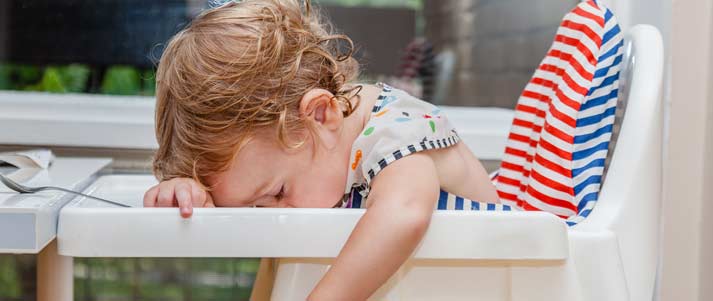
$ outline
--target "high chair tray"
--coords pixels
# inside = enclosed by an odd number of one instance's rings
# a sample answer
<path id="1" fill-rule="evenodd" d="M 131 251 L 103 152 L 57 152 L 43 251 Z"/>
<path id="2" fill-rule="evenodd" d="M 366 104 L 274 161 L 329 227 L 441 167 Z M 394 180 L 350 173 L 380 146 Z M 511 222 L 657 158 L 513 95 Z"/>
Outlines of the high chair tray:
<path id="1" fill-rule="evenodd" d="M 0 184 L 0 253 L 31 254 L 37 254 L 50 242 L 56 237 L 58 215 L 62 207 L 73 199 L 73 195 L 58 191 L 51 190 L 28 194 L 20 194 Z M 57 186 L 70 189 L 82 190 L 91 184 L 96 173 L 112 162 L 111 158 L 77 158 L 57 157 L 48 168 L 28 168 L 0 167 L 1 172 L 15 181 L 28 186 Z"/>
<path id="2" fill-rule="evenodd" d="M 122 208 L 84 198 L 73 199 L 60 213 L 58 234 L 59 254 L 68 256 L 83 257 L 294 257 L 329 258 L 336 256 L 364 211 L 359 209 L 234 208 L 197 208 L 190 219 L 181 218 L 177 208 L 141 208 L 143 192 L 157 181 L 151 175 L 109 175 L 101 177 L 85 191 L 97 196 L 133 205 L 140 208 Z M 568 257 L 567 227 L 559 218 L 543 212 L 515 212 L 437 211 L 434 215 L 427 233 L 414 254 L 415 259 L 497 259 L 560 260 Z"/>

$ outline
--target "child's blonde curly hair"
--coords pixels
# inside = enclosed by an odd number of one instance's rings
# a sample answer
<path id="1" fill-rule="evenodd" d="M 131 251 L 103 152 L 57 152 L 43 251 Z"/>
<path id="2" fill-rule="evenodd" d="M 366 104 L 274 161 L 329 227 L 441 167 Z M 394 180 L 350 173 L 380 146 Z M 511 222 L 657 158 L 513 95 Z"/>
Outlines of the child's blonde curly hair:
<path id="1" fill-rule="evenodd" d="M 354 79 L 358 73 L 358 64 L 351 56 L 354 44 L 347 36 L 330 33 L 317 13 L 312 12 L 309 1 L 301 2 L 287 0 L 231 2 L 203 12 L 194 19 L 192 23 L 173 37 L 162 54 L 157 72 L 156 120 L 156 135 L 159 147 L 153 162 L 154 175 L 161 181 L 179 177 L 191 177 L 208 189 L 206 177 L 227 169 L 236 153 L 257 131 L 270 130 L 284 147 L 299 147 L 302 142 L 291 143 L 288 135 L 305 129 L 305 124 L 298 113 L 299 101 L 306 92 L 314 88 L 326 89 L 335 95 L 341 104 L 345 117 L 355 110 L 348 98 L 355 89 L 345 89 L 345 83 Z"/>

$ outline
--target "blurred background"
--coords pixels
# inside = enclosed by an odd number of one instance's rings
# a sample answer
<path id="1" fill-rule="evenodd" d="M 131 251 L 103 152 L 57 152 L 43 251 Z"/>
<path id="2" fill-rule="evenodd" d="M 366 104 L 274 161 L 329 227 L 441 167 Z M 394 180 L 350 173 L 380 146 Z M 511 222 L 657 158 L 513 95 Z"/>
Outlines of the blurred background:
<path id="1" fill-rule="evenodd" d="M 338 30 L 351 36 L 357 47 L 356 57 L 363 66 L 362 81 L 382 81 L 404 89 L 432 103 L 451 105 L 513 107 L 520 92 L 546 52 L 562 16 L 579 1 L 573 0 L 315 0 Z M 49 93 L 56 96 L 78 93 L 145 96 L 132 98 L 136 101 L 153 102 L 155 65 L 168 38 L 181 29 L 200 11 L 224 1 L 187 0 L 1 0 L 0 5 L 0 92 Z M 259 259 L 168 259 L 76 258 L 75 263 L 75 300 L 248 300 Z M 35 300 L 36 257 L 29 255 L 0 255 L 0 300 Z M 132 163 L 119 168 L 125 172 L 148 172 L 150 152 L 119 150 L 111 155 L 119 158 L 129 156 Z M 85 154 L 93 150 L 64 149 L 53 149 L 59 155 Z"/>
<path id="2" fill-rule="evenodd" d="M 364 67 L 364 80 L 380 80 L 404 86 L 425 99 L 438 103 L 459 105 L 512 107 L 520 91 L 545 53 L 561 18 L 577 1 L 569 0 L 322 0 L 316 1 L 338 30 L 348 34 L 355 42 L 359 50 L 357 56 Z M 0 2 L 0 90 L 41 91 L 55 93 L 91 93 L 152 96 L 154 92 L 154 68 L 166 40 L 183 27 L 200 11 L 224 1 L 188 0 L 5 0 Z"/>

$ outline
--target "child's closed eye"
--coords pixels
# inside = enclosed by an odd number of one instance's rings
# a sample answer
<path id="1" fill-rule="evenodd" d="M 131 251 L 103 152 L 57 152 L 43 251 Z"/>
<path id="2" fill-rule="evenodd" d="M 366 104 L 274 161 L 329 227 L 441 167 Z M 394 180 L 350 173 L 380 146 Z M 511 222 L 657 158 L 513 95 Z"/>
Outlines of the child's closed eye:
<path id="1" fill-rule="evenodd" d="M 275 195 L 275 197 L 277 200 L 281 200 L 284 196 L 284 185 L 282 185 L 279 192 Z"/>
<path id="2" fill-rule="evenodd" d="M 282 185 L 279 191 L 276 193 L 273 192 L 273 194 L 267 195 L 264 196 L 255 201 L 252 205 L 248 206 L 260 208 L 263 207 L 276 207 L 278 202 L 285 197 L 285 192 L 284 185 Z"/>

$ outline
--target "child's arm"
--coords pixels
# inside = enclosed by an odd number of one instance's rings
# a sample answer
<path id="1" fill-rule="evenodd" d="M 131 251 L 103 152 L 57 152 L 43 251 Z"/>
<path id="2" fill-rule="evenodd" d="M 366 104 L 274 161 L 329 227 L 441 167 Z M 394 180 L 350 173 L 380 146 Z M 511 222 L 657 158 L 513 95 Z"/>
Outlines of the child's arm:
<path id="1" fill-rule="evenodd" d="M 309 300 L 365 300 L 375 292 L 407 259 L 421 240 L 428 227 L 440 189 L 439 181 L 434 162 L 427 154 L 416 153 L 393 162 L 378 174 L 372 183 L 372 188 L 367 201 L 367 211 L 358 223 L 332 266 L 311 293 Z"/>

